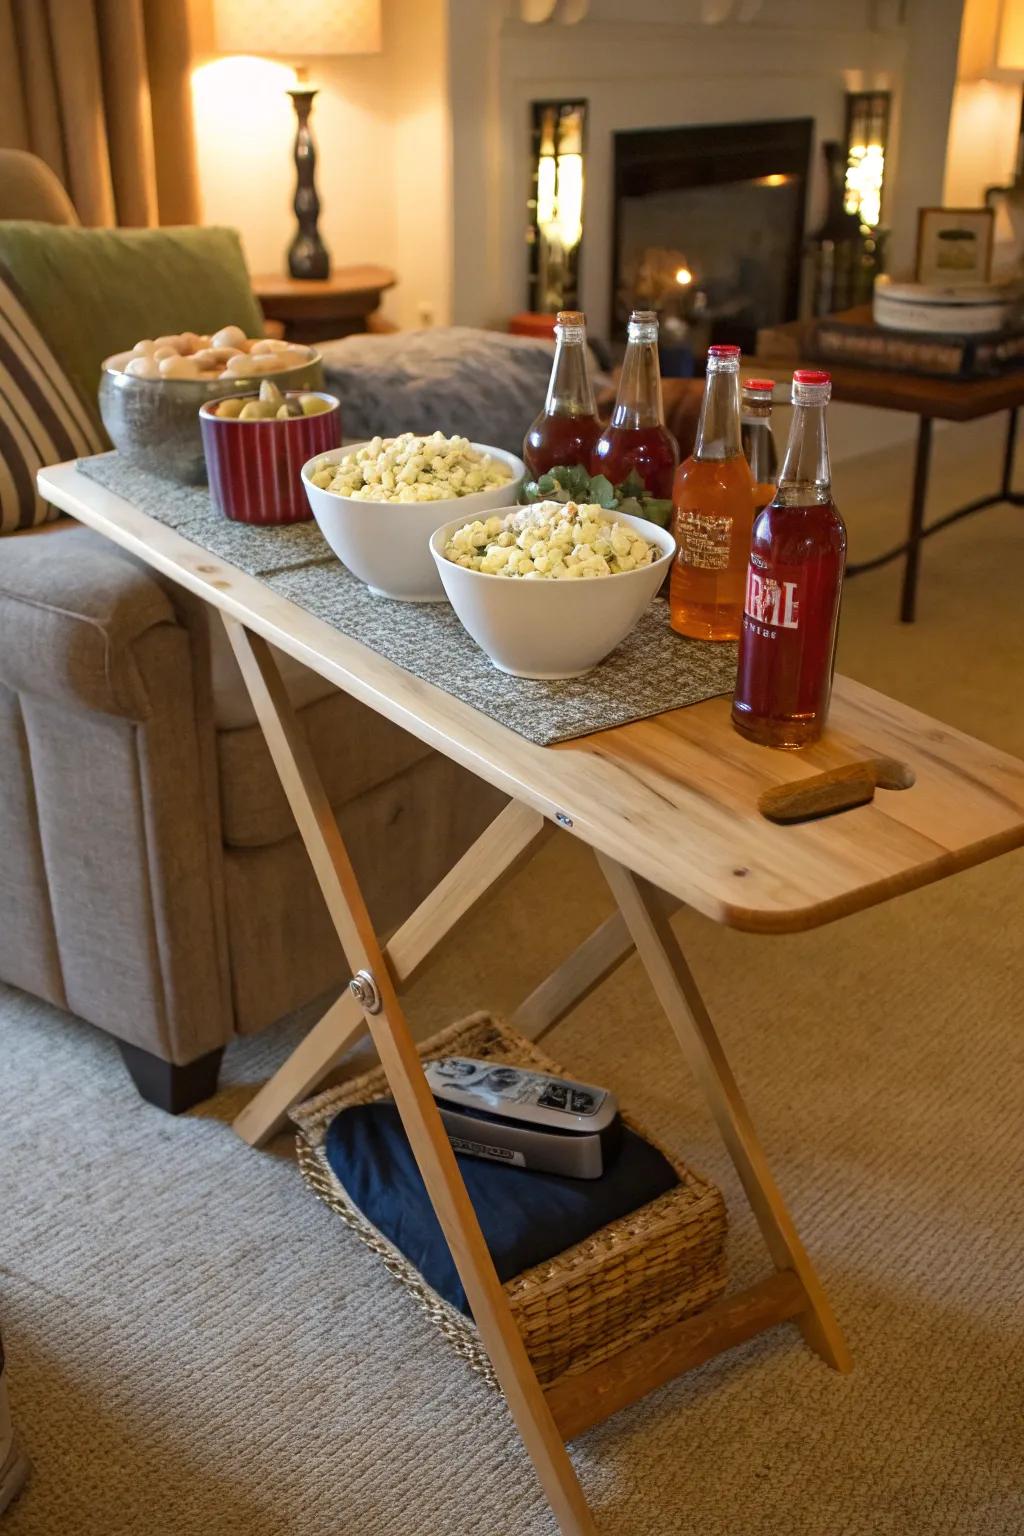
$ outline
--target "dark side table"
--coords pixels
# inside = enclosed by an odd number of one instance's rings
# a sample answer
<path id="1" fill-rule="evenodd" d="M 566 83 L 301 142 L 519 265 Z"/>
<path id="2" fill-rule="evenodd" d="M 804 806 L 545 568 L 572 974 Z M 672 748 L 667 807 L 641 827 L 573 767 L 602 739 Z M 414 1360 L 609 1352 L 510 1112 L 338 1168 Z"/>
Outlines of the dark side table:
<path id="1" fill-rule="evenodd" d="M 252 279 L 253 288 L 266 318 L 281 323 L 286 341 L 313 343 L 368 330 L 368 316 L 380 306 L 382 293 L 397 283 L 396 274 L 388 268 L 372 265 L 336 268 L 326 280 L 302 280 L 279 274 L 257 276 Z"/>
<path id="2" fill-rule="evenodd" d="M 847 575 L 854 576 L 903 557 L 904 565 L 899 618 L 906 624 L 915 620 L 921 544 L 924 540 L 960 519 L 1002 502 L 1024 507 L 1024 494 L 1013 492 L 1012 483 L 1018 409 L 1024 402 L 1024 368 L 991 377 L 964 379 L 933 377 L 859 365 L 801 362 L 798 349 L 806 334 L 799 322 L 760 333 L 757 356 L 749 362 L 750 369 L 776 376 L 781 370 L 813 365 L 827 370 L 832 378 L 832 400 L 912 413 L 919 417 L 912 493 L 906 539 L 872 560 L 848 566 Z M 929 475 L 933 421 L 968 422 L 1006 411 L 1008 415 L 1001 477 L 998 487 L 927 525 L 924 521 Z M 789 341 L 794 349 L 791 356 L 782 356 Z"/>

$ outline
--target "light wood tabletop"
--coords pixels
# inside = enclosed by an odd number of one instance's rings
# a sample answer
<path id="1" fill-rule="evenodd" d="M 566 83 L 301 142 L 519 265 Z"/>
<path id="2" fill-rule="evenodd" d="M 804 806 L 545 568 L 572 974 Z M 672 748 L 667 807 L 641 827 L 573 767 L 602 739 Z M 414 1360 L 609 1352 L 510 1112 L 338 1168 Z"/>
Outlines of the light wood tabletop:
<path id="1" fill-rule="evenodd" d="M 642 877 L 717 921 L 750 931 L 783 932 L 811 928 L 1024 844 L 1024 763 L 844 677 L 837 680 L 830 727 L 822 743 L 795 754 L 768 750 L 749 744 L 730 728 L 728 700 L 719 699 L 588 737 L 558 748 L 540 747 L 335 630 L 261 582 L 216 558 L 65 464 L 42 472 L 39 485 L 47 499 L 153 565 L 380 713 Z M 786 808 L 791 789 L 808 791 L 812 810 L 838 779 L 871 797 L 869 802 L 820 819 L 781 823 L 765 814 L 800 814 L 800 802 Z M 872 788 L 874 784 L 912 781 L 909 788 Z"/>

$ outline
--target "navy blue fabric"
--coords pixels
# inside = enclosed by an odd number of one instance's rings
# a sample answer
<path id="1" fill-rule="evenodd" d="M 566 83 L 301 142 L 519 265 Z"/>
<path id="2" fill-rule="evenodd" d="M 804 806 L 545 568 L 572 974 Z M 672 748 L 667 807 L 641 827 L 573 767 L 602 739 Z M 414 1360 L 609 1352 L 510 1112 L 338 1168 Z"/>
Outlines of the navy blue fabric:
<path id="1" fill-rule="evenodd" d="M 499 1276 L 504 1282 L 574 1245 L 605 1225 L 650 1202 L 679 1183 L 677 1174 L 661 1153 L 626 1128 L 618 1155 L 599 1180 L 583 1180 L 519 1169 L 456 1153 L 457 1160 Z M 417 1269 L 432 1288 L 463 1314 L 471 1316 L 470 1308 L 393 1103 L 386 1100 L 341 1110 L 328 1127 L 325 1149 L 327 1161 L 357 1207 Z"/>

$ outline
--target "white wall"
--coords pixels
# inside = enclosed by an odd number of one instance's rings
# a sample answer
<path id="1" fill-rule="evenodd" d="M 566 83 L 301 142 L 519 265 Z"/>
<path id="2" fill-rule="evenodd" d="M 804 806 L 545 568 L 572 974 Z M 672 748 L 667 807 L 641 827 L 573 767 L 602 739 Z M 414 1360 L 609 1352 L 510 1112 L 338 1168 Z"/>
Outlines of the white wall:
<path id="1" fill-rule="evenodd" d="M 394 201 L 394 266 L 401 281 L 387 312 L 403 328 L 449 322 L 452 290 L 452 152 L 447 67 L 448 6 L 445 0 L 385 0 L 385 30 L 394 128 L 391 188 Z"/>
<path id="2" fill-rule="evenodd" d="M 954 95 L 942 202 L 949 207 L 968 207 L 982 204 L 986 187 L 1005 185 L 1012 179 L 1021 113 L 1021 86 L 982 79 L 961 79 L 957 84 Z"/>

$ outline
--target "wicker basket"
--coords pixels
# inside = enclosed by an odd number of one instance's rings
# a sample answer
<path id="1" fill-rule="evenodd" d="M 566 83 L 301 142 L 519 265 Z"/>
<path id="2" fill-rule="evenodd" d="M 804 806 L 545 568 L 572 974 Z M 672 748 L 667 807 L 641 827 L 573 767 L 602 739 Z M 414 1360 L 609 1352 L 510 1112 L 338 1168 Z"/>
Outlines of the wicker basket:
<path id="1" fill-rule="evenodd" d="M 719 1189 L 661 1148 L 680 1178 L 679 1185 L 550 1260 L 523 1272 L 505 1285 L 511 1308 L 540 1382 L 546 1384 L 567 1373 L 581 1372 L 714 1302 L 725 1289 L 726 1210 Z M 459 1354 L 494 1386 L 498 1384 L 474 1324 L 435 1292 L 412 1265 L 355 1207 L 325 1159 L 324 1144 L 328 1125 L 340 1110 L 388 1095 L 384 1071 L 378 1068 L 295 1107 L 299 1166 L 309 1186 L 382 1259 L 389 1272 L 402 1282 Z M 563 1070 L 528 1041 L 485 1012 L 449 1027 L 420 1046 L 420 1055 L 457 1054 L 512 1063 L 557 1074 Z M 643 1130 L 625 1114 L 624 1122 L 643 1136 Z"/>

